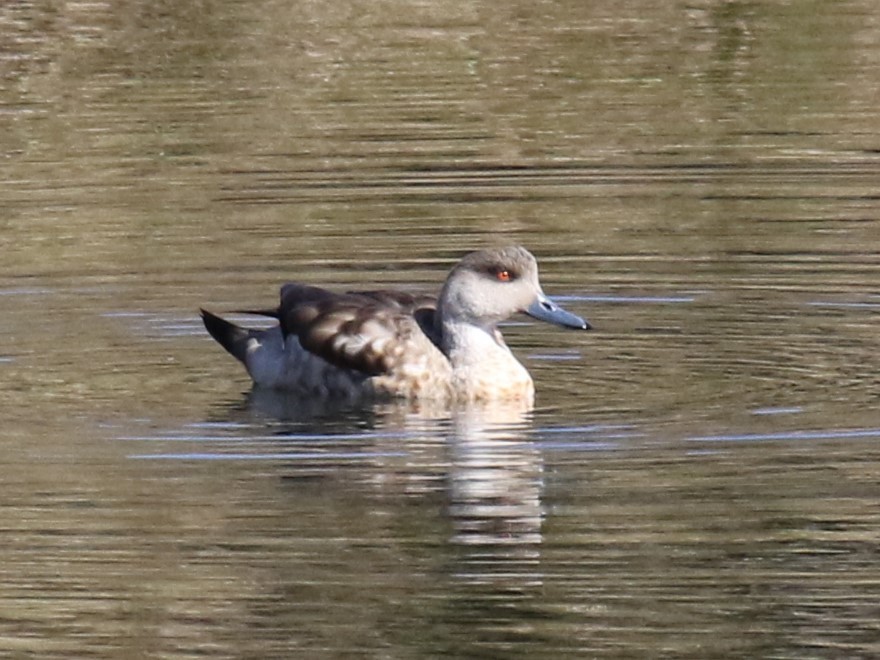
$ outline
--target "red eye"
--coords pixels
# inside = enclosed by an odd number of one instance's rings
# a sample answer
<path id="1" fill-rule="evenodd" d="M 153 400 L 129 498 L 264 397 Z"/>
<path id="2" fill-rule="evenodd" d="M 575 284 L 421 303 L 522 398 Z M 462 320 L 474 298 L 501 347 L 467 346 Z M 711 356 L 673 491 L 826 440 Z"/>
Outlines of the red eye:
<path id="1" fill-rule="evenodd" d="M 511 277 L 509 270 L 498 270 L 496 274 L 497 279 L 502 282 L 506 282 L 510 281 Z"/>

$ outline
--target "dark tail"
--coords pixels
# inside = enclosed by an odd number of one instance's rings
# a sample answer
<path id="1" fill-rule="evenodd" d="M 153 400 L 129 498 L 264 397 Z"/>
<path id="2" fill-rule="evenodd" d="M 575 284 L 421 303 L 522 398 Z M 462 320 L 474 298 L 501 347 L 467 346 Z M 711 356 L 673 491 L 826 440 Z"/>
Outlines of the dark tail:
<path id="1" fill-rule="evenodd" d="M 205 326 L 212 337 L 226 350 L 244 364 L 248 340 L 251 335 L 249 331 L 203 309 L 199 309 Z"/>

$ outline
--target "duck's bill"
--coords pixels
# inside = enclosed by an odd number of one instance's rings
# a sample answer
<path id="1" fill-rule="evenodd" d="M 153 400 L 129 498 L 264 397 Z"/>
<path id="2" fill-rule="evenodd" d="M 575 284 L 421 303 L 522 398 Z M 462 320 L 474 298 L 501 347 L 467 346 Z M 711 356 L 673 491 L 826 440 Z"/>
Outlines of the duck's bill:
<path id="1" fill-rule="evenodd" d="M 586 321 L 580 317 L 565 310 L 545 296 L 541 295 L 525 310 L 527 314 L 537 319 L 550 323 L 564 327 L 586 330 L 590 329 L 591 325 Z"/>

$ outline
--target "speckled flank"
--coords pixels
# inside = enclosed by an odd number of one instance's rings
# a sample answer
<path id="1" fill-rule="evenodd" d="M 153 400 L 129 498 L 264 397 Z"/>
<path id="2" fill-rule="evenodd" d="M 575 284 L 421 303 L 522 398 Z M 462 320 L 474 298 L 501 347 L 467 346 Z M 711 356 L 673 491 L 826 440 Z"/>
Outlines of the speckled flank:
<path id="1" fill-rule="evenodd" d="M 320 288 L 293 283 L 282 287 L 280 307 L 272 314 L 279 319 L 279 326 L 261 331 L 243 329 L 207 312 L 202 313 L 211 335 L 243 363 L 257 386 L 290 390 L 307 396 L 355 399 L 364 397 L 477 401 L 482 400 L 519 400 L 531 405 L 535 389 L 530 375 L 509 350 L 495 324 L 540 302 L 543 307 L 539 317 L 565 326 L 587 328 L 588 324 L 550 304 L 541 291 L 534 257 L 523 248 L 513 247 L 471 253 L 452 269 L 438 299 L 388 291 L 335 294 Z"/>

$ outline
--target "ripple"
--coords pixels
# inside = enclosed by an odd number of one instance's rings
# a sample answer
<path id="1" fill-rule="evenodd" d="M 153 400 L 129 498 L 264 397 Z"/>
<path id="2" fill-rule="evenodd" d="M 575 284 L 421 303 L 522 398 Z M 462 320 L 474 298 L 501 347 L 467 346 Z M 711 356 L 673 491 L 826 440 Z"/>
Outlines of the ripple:
<path id="1" fill-rule="evenodd" d="M 689 442 L 753 442 L 776 441 L 806 441 L 880 437 L 880 428 L 871 428 L 869 429 L 835 430 L 794 431 L 787 432 L 728 434 L 686 437 L 685 440 Z"/>
<path id="2" fill-rule="evenodd" d="M 677 304 L 692 303 L 707 292 L 702 292 L 692 295 L 646 296 L 597 295 L 578 295 L 554 296 L 554 299 L 565 302 L 593 302 L 608 303 L 631 304 Z"/>
<path id="3" fill-rule="evenodd" d="M 794 406 L 792 407 L 771 407 L 755 409 L 751 411 L 751 415 L 762 416 L 796 414 L 804 411 L 803 407 Z"/>
<path id="4" fill-rule="evenodd" d="M 880 302 L 856 302 L 834 301 L 811 301 L 804 303 L 808 306 L 825 308 L 860 309 L 880 309 Z"/>
<path id="5" fill-rule="evenodd" d="M 130 460 L 169 460 L 192 461 L 243 461 L 260 460 L 311 461 L 317 460 L 326 461 L 360 461 L 365 459 L 399 457 L 408 455 L 404 452 L 313 452 L 309 453 L 295 452 L 251 453 L 220 453 L 198 452 L 138 454 L 127 455 Z"/>

